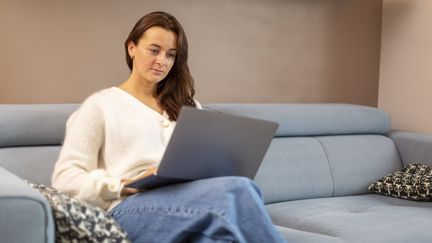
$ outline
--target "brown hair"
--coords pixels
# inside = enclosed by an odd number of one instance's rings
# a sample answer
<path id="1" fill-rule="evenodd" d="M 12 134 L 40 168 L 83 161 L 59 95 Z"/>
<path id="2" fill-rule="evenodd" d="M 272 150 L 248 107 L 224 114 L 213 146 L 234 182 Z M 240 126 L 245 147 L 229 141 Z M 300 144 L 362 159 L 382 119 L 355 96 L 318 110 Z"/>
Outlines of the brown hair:
<path id="1" fill-rule="evenodd" d="M 137 45 L 144 32 L 151 27 L 157 26 L 173 32 L 177 35 L 177 52 L 174 64 L 166 77 L 158 83 L 156 91 L 156 96 L 159 100 L 162 107 L 166 112 L 171 120 L 177 120 L 178 115 L 181 107 L 185 105 L 190 106 L 196 106 L 193 97 L 195 93 L 194 85 L 194 81 L 190 73 L 187 61 L 188 57 L 188 47 L 186 35 L 182 27 L 175 17 L 165 12 L 153 12 L 144 16 L 136 23 L 125 42 L 126 60 L 128 66 L 131 71 L 133 68 L 133 61 L 129 55 L 128 50 L 128 44 L 132 42 Z"/>

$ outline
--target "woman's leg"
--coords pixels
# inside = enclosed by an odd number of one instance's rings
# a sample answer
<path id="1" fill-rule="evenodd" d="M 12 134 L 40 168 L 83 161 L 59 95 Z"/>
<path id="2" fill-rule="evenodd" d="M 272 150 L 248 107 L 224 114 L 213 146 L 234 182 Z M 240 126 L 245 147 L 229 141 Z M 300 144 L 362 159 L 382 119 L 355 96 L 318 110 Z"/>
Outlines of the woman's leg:
<path id="1" fill-rule="evenodd" d="M 126 231 L 133 242 L 246 242 L 250 243 L 257 242 L 285 242 L 281 236 L 274 227 L 263 204 L 260 192 L 251 180 L 241 177 L 220 177 L 201 180 L 164 187 L 131 196 L 126 199 L 112 210 L 111 214 L 114 218 Z"/>

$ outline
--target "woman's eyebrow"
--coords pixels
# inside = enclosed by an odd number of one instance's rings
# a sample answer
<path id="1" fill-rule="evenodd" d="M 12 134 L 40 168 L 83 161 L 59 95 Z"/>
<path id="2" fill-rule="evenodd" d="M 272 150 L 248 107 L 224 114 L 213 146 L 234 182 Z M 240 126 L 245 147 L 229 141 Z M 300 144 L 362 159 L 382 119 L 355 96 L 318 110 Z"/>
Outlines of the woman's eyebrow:
<path id="1" fill-rule="evenodd" d="M 157 44 L 151 43 L 149 44 L 160 49 L 162 49 L 162 47 Z M 173 48 L 169 49 L 169 51 L 177 51 L 177 49 L 176 48 Z"/>

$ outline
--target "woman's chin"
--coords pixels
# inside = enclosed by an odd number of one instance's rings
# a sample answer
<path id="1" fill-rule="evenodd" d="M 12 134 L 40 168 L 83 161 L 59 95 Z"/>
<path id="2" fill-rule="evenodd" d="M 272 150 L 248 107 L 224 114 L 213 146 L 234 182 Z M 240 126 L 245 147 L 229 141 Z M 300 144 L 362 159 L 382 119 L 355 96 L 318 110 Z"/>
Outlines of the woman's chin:
<path id="1" fill-rule="evenodd" d="M 147 82 L 154 83 L 158 83 L 164 79 L 166 77 L 162 76 L 150 75 L 151 76 L 147 76 L 142 79 L 147 80 Z"/>

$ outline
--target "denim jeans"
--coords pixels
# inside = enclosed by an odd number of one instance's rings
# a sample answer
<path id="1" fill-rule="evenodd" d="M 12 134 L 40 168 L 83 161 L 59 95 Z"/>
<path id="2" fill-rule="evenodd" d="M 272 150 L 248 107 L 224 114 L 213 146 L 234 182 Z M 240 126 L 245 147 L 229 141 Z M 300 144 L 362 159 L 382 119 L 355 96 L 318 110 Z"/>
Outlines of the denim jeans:
<path id="1" fill-rule="evenodd" d="M 273 225 L 262 200 L 260 191 L 251 180 L 241 177 L 219 177 L 166 186 L 130 196 L 109 212 L 128 234 L 129 238 L 134 242 L 156 242 L 160 243 L 177 242 L 233 242 L 262 243 L 285 242 Z"/>

